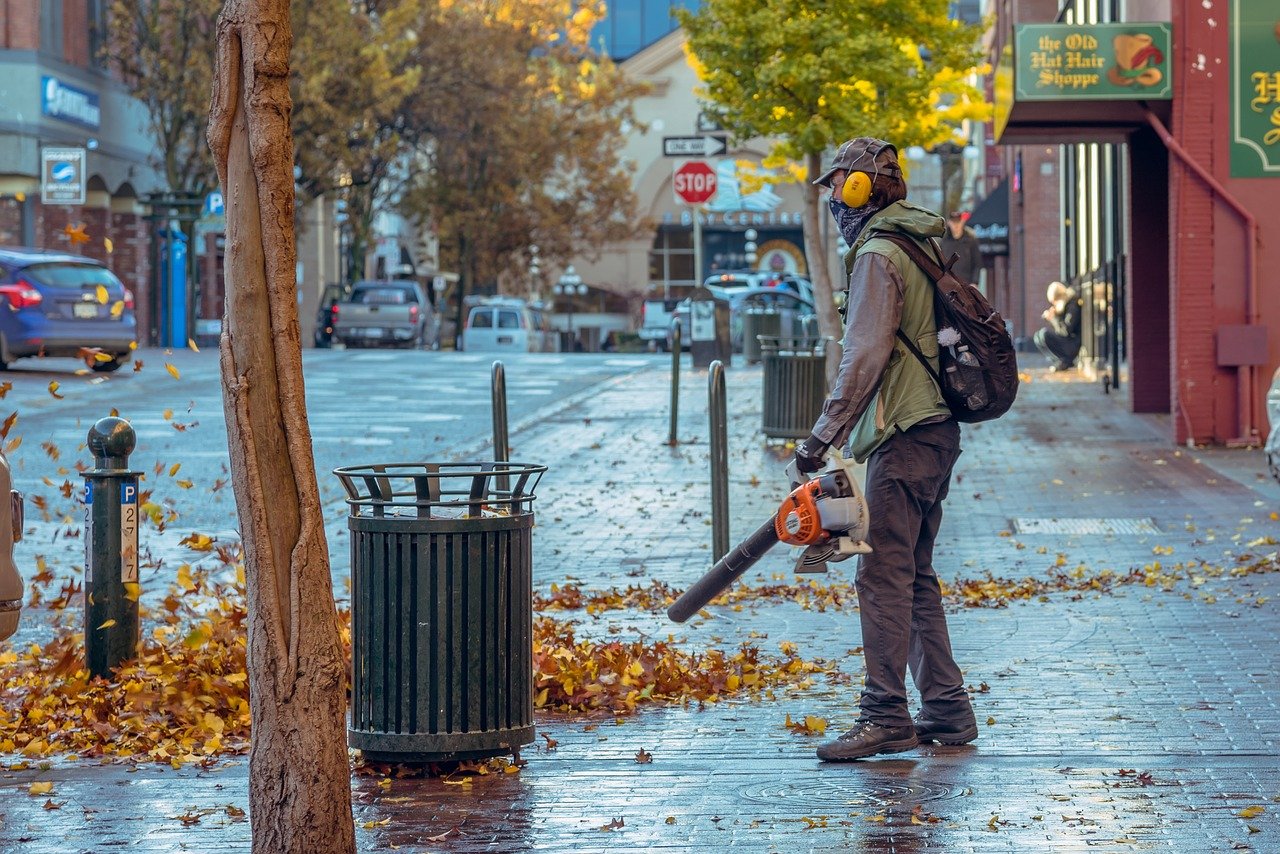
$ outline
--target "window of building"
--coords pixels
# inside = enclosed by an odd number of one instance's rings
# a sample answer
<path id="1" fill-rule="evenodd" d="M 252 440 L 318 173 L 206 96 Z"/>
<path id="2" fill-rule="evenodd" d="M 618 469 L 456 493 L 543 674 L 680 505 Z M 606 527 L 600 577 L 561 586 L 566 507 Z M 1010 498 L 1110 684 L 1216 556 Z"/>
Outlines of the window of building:
<path id="1" fill-rule="evenodd" d="M 105 50 L 108 36 L 107 27 L 107 9 L 109 0 L 87 0 L 88 23 L 89 29 L 89 61 L 91 66 L 97 68 L 106 68 Z"/>
<path id="2" fill-rule="evenodd" d="M 616 60 L 623 60 L 635 54 L 677 29 L 679 25 L 674 14 L 674 9 L 681 8 L 696 11 L 700 6 L 702 0 L 606 0 L 606 17 L 592 30 L 591 45 Z"/>
<path id="3" fill-rule="evenodd" d="M 60 59 L 64 57 L 63 20 L 63 0 L 42 0 L 40 8 L 40 51 Z"/>
<path id="4" fill-rule="evenodd" d="M 687 228 L 664 228 L 657 233 L 649 257 L 649 265 L 650 281 L 655 284 L 697 284 L 694 273 L 694 257 L 691 230 Z"/>

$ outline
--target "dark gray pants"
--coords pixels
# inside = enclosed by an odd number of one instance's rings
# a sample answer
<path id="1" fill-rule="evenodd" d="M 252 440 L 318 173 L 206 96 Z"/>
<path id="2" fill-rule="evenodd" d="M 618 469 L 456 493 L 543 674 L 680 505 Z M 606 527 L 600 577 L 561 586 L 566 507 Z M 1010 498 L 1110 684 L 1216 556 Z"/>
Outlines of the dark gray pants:
<path id="1" fill-rule="evenodd" d="M 866 492 L 871 522 L 869 542 L 874 552 L 861 557 L 856 579 L 867 677 L 860 702 L 863 719 L 886 727 L 911 725 L 905 688 L 907 665 L 921 694 L 923 715 L 934 723 L 963 725 L 972 720 L 973 713 L 959 669 L 954 660 L 932 556 L 952 469 L 960 453 L 958 423 L 950 420 L 918 426 L 894 435 L 872 454 L 867 463 Z"/>

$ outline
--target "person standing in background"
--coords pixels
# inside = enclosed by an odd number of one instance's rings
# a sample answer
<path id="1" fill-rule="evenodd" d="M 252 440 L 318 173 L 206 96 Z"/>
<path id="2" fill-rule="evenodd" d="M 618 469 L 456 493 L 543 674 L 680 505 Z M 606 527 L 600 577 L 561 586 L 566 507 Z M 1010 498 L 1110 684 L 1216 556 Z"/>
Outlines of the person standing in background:
<path id="1" fill-rule="evenodd" d="M 974 231 L 966 226 L 964 215 L 958 211 L 952 211 L 947 220 L 947 229 L 940 241 L 943 258 L 948 260 L 952 254 L 958 255 L 958 259 L 952 268 L 953 274 L 963 282 L 976 284 L 981 270 L 984 266 L 979 241 Z"/>

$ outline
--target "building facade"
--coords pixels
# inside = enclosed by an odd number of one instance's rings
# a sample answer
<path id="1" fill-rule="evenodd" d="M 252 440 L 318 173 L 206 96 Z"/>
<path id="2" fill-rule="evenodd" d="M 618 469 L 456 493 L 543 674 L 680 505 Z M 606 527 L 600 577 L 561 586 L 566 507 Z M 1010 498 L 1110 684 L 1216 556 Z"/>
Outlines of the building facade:
<path id="1" fill-rule="evenodd" d="M 102 49 L 106 35 L 107 0 L 0 0 L 0 105 L 0 245 L 63 250 L 93 257 L 106 263 L 137 296 L 139 329 L 149 328 L 152 320 L 146 296 L 150 266 L 149 225 L 141 198 L 161 186 L 149 162 L 151 147 L 145 110 L 108 71 Z M 89 242 L 74 243 L 69 232 L 82 225 Z"/>
<path id="2" fill-rule="evenodd" d="M 1276 286 L 1280 221 L 1269 202 L 1280 167 L 1280 7 L 1270 0 L 1077 0 L 1060 7 L 1052 0 L 999 0 L 992 56 L 1002 63 L 997 76 L 997 136 L 1023 185 L 1011 195 L 1011 268 L 1058 244 L 1056 277 L 1079 288 L 1086 306 L 1081 359 L 1107 392 L 1121 384 L 1134 411 L 1167 414 L 1170 438 L 1180 443 L 1256 444 L 1266 433 L 1265 390 L 1280 358 L 1280 344 L 1268 330 L 1280 325 L 1280 290 Z M 1045 268 L 1024 277 L 1027 324 L 1044 305 Z M 1057 205 L 1051 205 L 1051 185 L 1030 185 L 1028 167 L 1031 158 L 1057 173 Z"/>

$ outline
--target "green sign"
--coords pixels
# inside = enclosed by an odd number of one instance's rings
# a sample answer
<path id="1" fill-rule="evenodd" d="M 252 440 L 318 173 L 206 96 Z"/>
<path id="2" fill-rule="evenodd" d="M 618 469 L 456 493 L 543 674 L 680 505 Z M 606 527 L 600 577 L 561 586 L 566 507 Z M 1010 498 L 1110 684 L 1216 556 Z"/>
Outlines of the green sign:
<path id="1" fill-rule="evenodd" d="M 1168 99 L 1172 94 L 1170 63 L 1171 26 L 1166 23 L 1119 23 L 1115 24 L 1047 24 L 1023 25 L 1015 27 L 1015 99 L 1021 101 Z"/>
<path id="2" fill-rule="evenodd" d="M 1232 177 L 1280 177 L 1280 15 L 1274 0 L 1234 0 L 1231 13 L 1230 36 L 1231 89 L 1230 108 L 1231 134 L 1230 171 Z"/>

